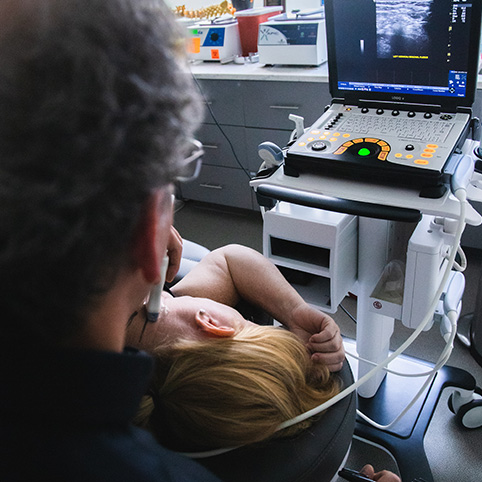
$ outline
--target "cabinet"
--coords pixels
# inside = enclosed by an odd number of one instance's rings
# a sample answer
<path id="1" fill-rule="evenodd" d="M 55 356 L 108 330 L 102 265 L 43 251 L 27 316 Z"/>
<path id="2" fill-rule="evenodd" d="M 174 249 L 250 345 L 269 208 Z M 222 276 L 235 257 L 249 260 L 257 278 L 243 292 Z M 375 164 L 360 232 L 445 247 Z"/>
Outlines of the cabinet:
<path id="1" fill-rule="evenodd" d="M 353 288 L 357 274 L 358 217 L 350 215 L 279 202 L 273 209 L 265 213 L 263 225 L 263 254 L 277 266 L 285 277 L 307 302 L 316 308 L 333 313 L 346 295 Z"/>
<path id="2" fill-rule="evenodd" d="M 291 113 L 305 117 L 308 126 L 321 115 L 324 107 L 330 100 L 328 85 L 318 82 L 298 82 L 259 80 L 241 80 L 197 79 L 206 105 L 205 120 L 195 136 L 204 144 L 205 155 L 199 178 L 190 183 L 183 184 L 179 191 L 183 198 L 241 208 L 258 210 L 258 206 L 249 184 L 249 177 L 258 170 L 261 161 L 257 153 L 257 147 L 261 142 L 270 141 L 282 146 L 286 144 L 295 125 L 287 118 Z"/>

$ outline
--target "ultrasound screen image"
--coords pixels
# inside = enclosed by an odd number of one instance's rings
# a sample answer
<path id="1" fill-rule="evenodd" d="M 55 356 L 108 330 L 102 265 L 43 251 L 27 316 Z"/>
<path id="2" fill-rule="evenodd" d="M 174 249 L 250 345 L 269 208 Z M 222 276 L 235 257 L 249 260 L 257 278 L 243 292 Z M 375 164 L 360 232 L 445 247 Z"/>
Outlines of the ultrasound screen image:
<path id="1" fill-rule="evenodd" d="M 376 2 L 377 53 L 379 58 L 395 58 L 400 55 L 409 56 L 427 56 L 429 52 L 429 35 L 426 28 L 430 16 L 432 0 L 385 0 Z"/>

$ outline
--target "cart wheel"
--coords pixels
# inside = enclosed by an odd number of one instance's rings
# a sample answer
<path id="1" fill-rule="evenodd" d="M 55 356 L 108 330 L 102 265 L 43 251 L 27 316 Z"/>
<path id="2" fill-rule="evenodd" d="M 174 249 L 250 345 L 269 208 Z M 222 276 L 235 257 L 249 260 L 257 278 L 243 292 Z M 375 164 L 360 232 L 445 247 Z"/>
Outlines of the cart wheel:
<path id="1" fill-rule="evenodd" d="M 482 400 L 474 400 L 465 405 L 461 407 L 456 416 L 459 423 L 465 428 L 469 429 L 473 429 L 478 428 L 482 426 Z"/>
<path id="2" fill-rule="evenodd" d="M 454 415 L 456 412 L 453 405 L 453 392 L 449 397 L 447 403 L 449 409 Z"/>
<path id="3" fill-rule="evenodd" d="M 459 424 L 463 427 L 469 429 L 473 429 L 478 428 L 482 426 L 482 389 L 476 387 L 473 395 L 478 395 L 475 399 L 461 406 L 456 414 L 456 419 Z M 452 394 L 449 398 L 448 403 L 449 409 L 454 413 L 455 413 L 452 400 Z"/>

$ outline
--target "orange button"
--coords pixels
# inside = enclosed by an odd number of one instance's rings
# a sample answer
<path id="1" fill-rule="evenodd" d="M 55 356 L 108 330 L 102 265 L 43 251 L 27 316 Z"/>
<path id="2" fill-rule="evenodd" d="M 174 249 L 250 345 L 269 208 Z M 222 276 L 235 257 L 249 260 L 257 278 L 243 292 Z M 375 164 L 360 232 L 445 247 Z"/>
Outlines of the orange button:
<path id="1" fill-rule="evenodd" d="M 348 147 L 349 147 L 355 144 L 351 141 L 348 141 L 344 143 L 343 146 Z"/>
<path id="2" fill-rule="evenodd" d="M 334 135 L 332 136 L 336 136 L 336 137 L 340 136 L 340 133 L 336 132 L 332 134 Z"/>
<path id="3" fill-rule="evenodd" d="M 388 152 L 390 151 L 390 147 L 387 145 L 383 146 L 381 148 L 382 151 L 386 151 Z"/>
<path id="4" fill-rule="evenodd" d="M 434 153 L 436 152 L 435 149 L 427 148 L 426 149 L 425 147 L 424 152 L 430 153 Z"/>
<path id="5" fill-rule="evenodd" d="M 379 153 L 378 158 L 380 160 L 385 161 L 388 155 L 388 152 L 384 151 Z"/>
<path id="6" fill-rule="evenodd" d="M 376 143 L 381 146 L 384 146 L 389 145 L 384 141 L 381 140 Z"/>
<path id="7" fill-rule="evenodd" d="M 348 138 L 346 137 L 350 137 L 350 134 L 346 133 L 342 135 L 344 136 L 342 137 Z"/>
<path id="8" fill-rule="evenodd" d="M 421 156 L 421 157 L 428 158 L 432 158 L 433 156 L 433 154 L 426 153 L 422 153 Z"/>
<path id="9" fill-rule="evenodd" d="M 407 159 L 412 159 L 414 156 L 410 154 L 409 154 L 407 155 L 406 156 Z"/>
<path id="10" fill-rule="evenodd" d="M 360 143 L 364 141 L 363 139 L 354 139 L 353 142 L 356 143 Z"/>
<path id="11" fill-rule="evenodd" d="M 429 161 L 424 159 L 417 159 L 413 162 L 416 164 L 421 165 L 428 165 L 429 163 Z"/>
<path id="12" fill-rule="evenodd" d="M 220 58 L 220 54 L 219 49 L 211 49 L 211 59 L 215 60 L 219 60 Z"/>
<path id="13" fill-rule="evenodd" d="M 431 148 L 435 149 L 439 147 L 438 145 L 434 144 L 427 144 L 428 149 L 429 148 Z"/>
<path id="14" fill-rule="evenodd" d="M 397 158 L 401 158 L 403 155 L 400 153 L 396 153 L 394 156 Z"/>
<path id="15" fill-rule="evenodd" d="M 338 155 L 344 153 L 347 149 L 348 148 L 342 146 L 338 148 L 334 153 L 336 155 Z"/>
<path id="16" fill-rule="evenodd" d="M 379 139 L 369 138 L 365 138 L 366 143 L 367 142 L 374 143 L 378 143 L 379 141 Z"/>

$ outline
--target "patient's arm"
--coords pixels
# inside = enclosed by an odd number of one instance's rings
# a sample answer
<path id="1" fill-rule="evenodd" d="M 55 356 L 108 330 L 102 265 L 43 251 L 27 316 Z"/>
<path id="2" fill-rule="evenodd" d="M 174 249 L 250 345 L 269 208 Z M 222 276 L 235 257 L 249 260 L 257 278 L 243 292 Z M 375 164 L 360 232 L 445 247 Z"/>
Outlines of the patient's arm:
<path id="1" fill-rule="evenodd" d="M 229 245 L 211 252 L 187 275 L 172 288 L 174 295 L 186 295 L 209 298 L 234 307 L 242 299 L 243 299 L 261 308 L 303 339 L 312 353 L 314 360 L 321 359 L 334 371 L 340 370 L 345 356 L 339 328 L 331 317 L 309 306 L 284 278 L 275 265 L 255 250 L 239 245 Z"/>

